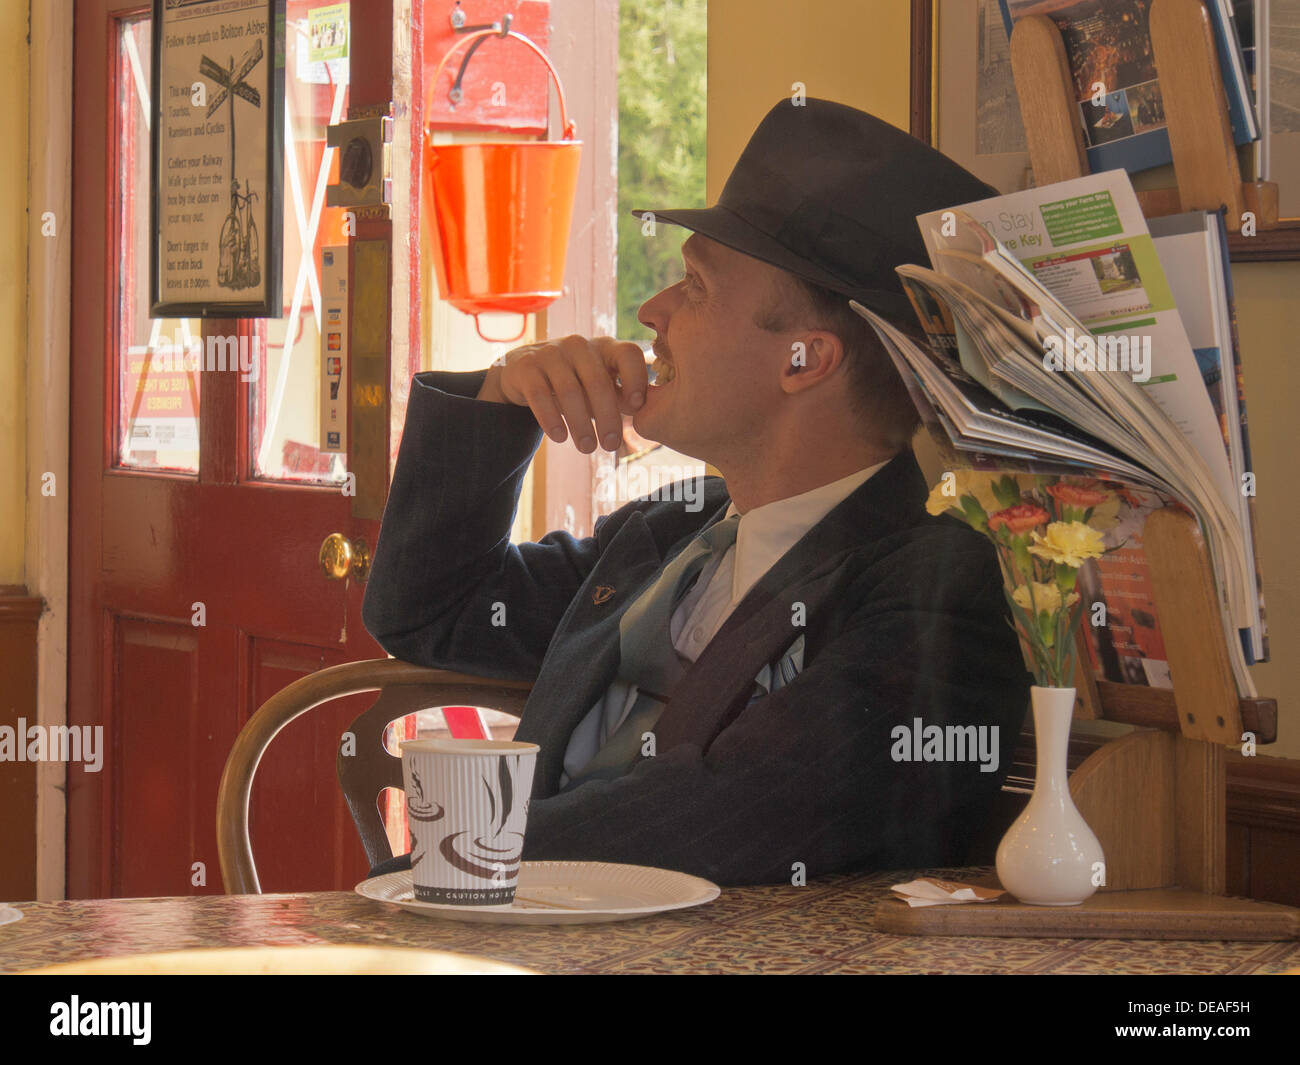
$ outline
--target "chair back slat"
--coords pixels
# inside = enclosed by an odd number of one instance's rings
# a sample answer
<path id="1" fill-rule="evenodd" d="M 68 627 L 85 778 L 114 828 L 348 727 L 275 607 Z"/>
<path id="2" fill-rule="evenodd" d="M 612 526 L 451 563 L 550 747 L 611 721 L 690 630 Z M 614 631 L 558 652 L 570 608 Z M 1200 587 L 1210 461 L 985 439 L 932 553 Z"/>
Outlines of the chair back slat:
<path id="1" fill-rule="evenodd" d="M 495 706 L 508 713 L 519 714 L 531 688 L 530 682 L 482 678 L 386 658 L 335 665 L 303 677 L 271 696 L 247 721 L 236 738 L 223 771 L 217 798 L 217 843 L 224 888 L 228 894 L 261 894 L 249 833 L 249 809 L 253 779 L 262 756 L 273 739 L 289 723 L 318 706 L 336 699 L 377 690 L 382 696 L 351 725 L 357 756 L 344 759 L 340 743 L 339 779 L 371 864 L 392 856 L 377 810 L 377 796 L 384 787 L 401 787 L 400 760 L 389 754 L 383 746 L 383 728 L 391 721 L 417 710 L 462 704 Z"/>
<path id="2" fill-rule="evenodd" d="M 400 758 L 389 753 L 384 744 L 384 733 L 390 723 L 417 711 L 453 705 L 471 700 L 518 716 L 529 692 L 497 682 L 486 680 L 472 686 L 445 682 L 409 687 L 385 689 L 373 705 L 354 720 L 349 730 L 353 735 L 355 755 L 347 755 L 341 744 L 337 760 L 339 781 L 371 867 L 394 856 L 376 800 L 385 788 L 401 789 L 403 785 Z M 458 738 L 492 738 L 456 734 L 465 730 L 458 728 L 451 733 Z"/>

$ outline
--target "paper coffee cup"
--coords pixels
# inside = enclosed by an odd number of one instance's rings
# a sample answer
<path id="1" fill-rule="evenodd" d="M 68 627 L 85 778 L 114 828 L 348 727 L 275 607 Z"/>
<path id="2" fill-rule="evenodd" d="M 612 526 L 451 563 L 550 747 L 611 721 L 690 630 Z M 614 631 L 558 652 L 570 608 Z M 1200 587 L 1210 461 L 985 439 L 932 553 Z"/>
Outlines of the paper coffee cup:
<path id="1" fill-rule="evenodd" d="M 523 848 L 527 814 L 538 746 L 523 742 L 468 739 L 426 739 L 400 743 L 411 847 L 411 865 L 415 899 L 423 902 L 460 906 L 509 907 L 513 902 Z"/>

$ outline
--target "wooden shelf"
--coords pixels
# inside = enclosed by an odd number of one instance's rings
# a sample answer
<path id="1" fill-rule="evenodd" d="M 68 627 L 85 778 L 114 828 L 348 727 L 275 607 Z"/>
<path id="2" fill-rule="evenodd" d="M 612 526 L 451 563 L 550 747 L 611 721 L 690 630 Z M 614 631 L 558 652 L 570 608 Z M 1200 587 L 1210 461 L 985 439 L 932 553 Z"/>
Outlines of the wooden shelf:
<path id="1" fill-rule="evenodd" d="M 1008 894 L 992 903 L 944 905 L 914 908 L 899 900 L 887 900 L 878 907 L 874 924 L 880 932 L 915 935 L 1147 939 L 1170 940 L 1290 940 L 1300 938 L 1300 910 L 1279 904 L 1207 894 L 1174 887 L 1132 891 L 1099 892 L 1076 907 L 1036 906 L 1018 902 Z"/>
<path id="2" fill-rule="evenodd" d="M 1237 233 L 1229 233 L 1230 258 L 1232 262 L 1262 262 L 1300 260 L 1300 219 L 1290 219 L 1281 222 L 1273 228 L 1259 230 L 1254 236 L 1244 237 Z"/>
<path id="3" fill-rule="evenodd" d="M 1177 729 L 1179 724 L 1174 690 L 1123 684 L 1107 681 L 1097 681 L 1099 692 L 1105 707 L 1104 719 L 1146 728 Z M 1260 744 L 1275 743 L 1277 736 L 1277 706 L 1274 698 L 1257 697 L 1237 699 L 1243 730 L 1252 732 Z"/>

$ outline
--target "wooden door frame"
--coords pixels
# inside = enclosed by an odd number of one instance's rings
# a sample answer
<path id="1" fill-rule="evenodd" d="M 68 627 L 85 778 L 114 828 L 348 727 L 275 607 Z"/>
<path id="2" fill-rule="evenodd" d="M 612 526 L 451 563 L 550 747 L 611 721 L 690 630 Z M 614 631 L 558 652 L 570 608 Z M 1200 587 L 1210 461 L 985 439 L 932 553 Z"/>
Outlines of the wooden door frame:
<path id="1" fill-rule="evenodd" d="M 101 590 L 103 482 L 116 441 L 116 416 L 107 416 L 114 390 L 107 387 L 109 370 L 80 376 L 71 373 L 73 352 L 95 350 L 106 354 L 117 351 L 115 301 L 117 275 L 113 236 L 118 197 L 112 193 L 99 197 L 81 197 L 72 203 L 73 253 L 85 283 L 84 298 L 98 278 L 99 287 L 90 300 L 83 299 L 70 321 L 69 381 L 67 387 L 70 416 L 69 437 L 70 513 L 85 531 L 68 542 L 68 626 L 67 719 L 69 724 L 103 724 L 107 736 L 112 735 L 103 676 L 110 652 L 103 634 Z M 99 5 L 85 7 L 74 15 L 73 109 L 71 158 L 102 159 L 106 185 L 111 182 L 119 151 L 108 132 L 117 128 L 118 78 L 111 61 L 117 52 L 111 31 L 118 18 L 146 9 L 148 3 L 103 0 L 102 47 L 94 54 L 76 48 L 75 35 L 88 19 L 101 17 Z M 113 797 L 105 783 L 113 771 L 109 766 L 94 779 L 66 777 L 65 836 L 65 889 L 101 896 L 108 894 L 106 866 L 102 859 L 111 831 Z M 72 853 L 68 828 L 77 813 L 89 824 L 98 823 L 99 833 L 94 853 Z M 79 648 L 94 648 L 95 661 L 88 666 L 74 668 Z M 75 435 L 71 430 L 72 410 L 94 424 Z M 89 220 L 102 212 L 97 225 Z"/>
<path id="2" fill-rule="evenodd" d="M 617 84 L 619 33 L 618 8 L 604 0 L 550 0 L 548 53 L 566 87 L 566 102 L 583 147 L 567 253 L 564 294 L 547 308 L 537 312 L 524 342 L 577 333 L 588 337 L 616 332 L 616 304 L 617 178 Z M 601 468 L 612 465 L 613 457 L 599 449 L 590 456 L 579 453 L 569 441 L 559 445 L 543 436 L 526 478 L 512 535 L 518 539 L 539 539 L 551 530 L 567 529 L 579 537 L 591 535 L 598 511 L 593 498 Z M 392 377 L 395 417 L 391 423 L 395 442 L 402 430 L 403 410 L 397 407 L 414 372 L 434 368 L 439 341 L 448 337 L 447 315 L 459 318 L 461 313 L 435 304 L 439 297 L 432 276 L 432 247 L 422 249 L 418 199 L 414 196 L 405 228 L 394 213 L 394 260 L 399 259 L 398 241 L 404 237 L 408 243 L 406 260 L 413 276 L 419 271 L 420 314 L 411 316 L 411 334 L 399 340 L 407 345 L 406 369 L 393 365 Z M 423 96 L 423 56 L 413 60 L 410 120 L 419 126 Z M 412 0 L 412 18 L 426 24 L 446 17 L 449 6 L 433 0 Z M 548 139 L 560 138 L 558 99 L 550 85 Z M 394 365 L 400 361 L 403 349 L 394 335 L 391 352 Z M 419 151 L 412 151 L 412 188 L 419 173 Z M 482 129 L 473 135 L 494 140 L 494 132 Z M 394 115 L 403 115 L 401 101 L 395 100 Z M 482 367 L 491 357 L 484 342 Z"/>
<path id="3" fill-rule="evenodd" d="M 67 724 L 68 589 L 71 267 L 72 239 L 71 211 L 73 0 L 50 0 L 30 5 L 28 123 L 28 294 L 26 324 L 26 483 L 25 574 L 30 591 L 45 601 L 37 636 L 37 723 L 48 728 Z M 41 900 L 63 899 L 66 886 L 66 763 L 46 760 L 36 766 L 36 897 Z M 46 474 L 54 475 L 54 495 L 44 494 Z M 51 236 L 46 227 L 46 211 L 52 215 L 55 228 Z"/>
<path id="4" fill-rule="evenodd" d="M 552 0 L 550 57 L 564 78 L 569 111 L 584 146 L 567 258 L 565 295 L 538 316 L 538 337 L 557 337 L 575 333 L 587 336 L 615 333 L 617 318 L 616 272 L 617 234 L 617 101 L 619 30 L 618 5 L 602 0 Z M 537 483 L 534 489 L 531 536 L 538 540 L 549 531 L 570 527 L 578 538 L 593 535 L 595 486 L 599 470 L 615 460 L 600 448 L 585 456 L 568 441 L 558 444 L 544 436 L 535 458 Z M 558 137 L 558 106 L 552 104 L 552 137 Z"/>

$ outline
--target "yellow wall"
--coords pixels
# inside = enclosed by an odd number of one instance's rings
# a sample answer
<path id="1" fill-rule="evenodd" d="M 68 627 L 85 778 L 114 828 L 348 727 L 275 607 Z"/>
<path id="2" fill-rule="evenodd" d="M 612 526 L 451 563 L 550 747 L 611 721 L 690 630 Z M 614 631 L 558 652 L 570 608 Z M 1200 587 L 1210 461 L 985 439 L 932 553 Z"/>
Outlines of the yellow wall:
<path id="1" fill-rule="evenodd" d="M 777 101 L 791 96 L 794 82 L 803 82 L 808 96 L 832 99 L 868 111 L 905 130 L 909 124 L 909 78 L 910 4 L 905 0 L 817 0 L 813 3 L 792 3 L 788 0 L 708 0 L 707 192 L 710 204 L 715 201 L 730 170 L 757 123 Z"/>
<path id="2" fill-rule="evenodd" d="M 1300 393 L 1300 374 L 1296 367 L 1296 339 L 1300 334 L 1300 262 L 1235 264 L 1233 274 L 1240 339 L 1244 367 L 1253 464 L 1257 479 L 1257 522 L 1261 540 L 1258 546 L 1270 632 L 1271 660 L 1252 669 L 1259 695 L 1277 698 L 1279 709 L 1279 742 L 1261 749 L 1259 753 L 1300 759 L 1300 574 L 1294 555 L 1300 521 L 1300 493 L 1296 492 L 1290 466 L 1297 449 L 1295 405 Z"/>
<path id="3" fill-rule="evenodd" d="M 25 465 L 25 380 L 27 243 L 27 194 L 28 4 L 8 0 L 0 6 L 0 101 L 0 143 L 8 146 L 0 155 L 0 585 L 24 583 Z"/>
<path id="4" fill-rule="evenodd" d="M 825 0 L 795 5 L 786 0 L 710 0 L 708 7 L 708 198 L 714 203 L 729 172 L 754 127 L 774 102 L 791 94 L 793 82 L 804 81 L 808 95 L 834 99 L 874 113 L 901 128 L 908 129 L 910 36 L 908 0 Z M 1300 527 L 1300 493 L 1293 490 L 1288 463 L 1296 448 L 1293 407 L 1300 392 L 1300 376 L 1295 369 L 1295 339 L 1300 333 L 1300 263 L 1238 264 L 1233 270 L 1246 375 L 1254 465 L 1258 477 L 1261 567 L 1264 575 L 1273 661 L 1253 668 L 1259 694 L 1279 699 L 1279 742 L 1259 753 L 1300 759 L 1300 568 L 1294 561 L 1295 530 Z M 917 437 L 918 460 L 933 480 L 936 460 L 927 440 Z"/>

